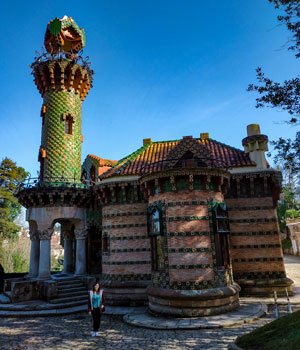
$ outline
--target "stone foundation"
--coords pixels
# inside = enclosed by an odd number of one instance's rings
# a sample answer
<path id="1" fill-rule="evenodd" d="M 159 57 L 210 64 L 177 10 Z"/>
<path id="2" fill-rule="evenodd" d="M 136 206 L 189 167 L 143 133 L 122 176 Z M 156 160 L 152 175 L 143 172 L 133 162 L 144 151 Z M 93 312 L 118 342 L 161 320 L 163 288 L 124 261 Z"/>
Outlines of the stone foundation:
<path id="1" fill-rule="evenodd" d="M 129 306 L 143 305 L 147 304 L 148 298 L 146 292 L 146 288 L 150 284 L 145 282 L 144 285 L 142 282 L 136 283 L 132 283 L 129 282 L 125 283 L 109 283 L 107 284 L 103 283 L 105 290 L 105 302 L 107 305 L 122 306 L 126 306 L 131 305 Z"/>
<path id="2" fill-rule="evenodd" d="M 162 314 L 180 317 L 193 317 L 214 315 L 224 313 L 235 309 L 239 307 L 239 295 L 240 287 L 235 283 L 229 286 L 205 290 L 174 290 L 149 287 L 147 290 L 149 301 L 149 307 L 150 311 L 156 314 Z"/>
<path id="3" fill-rule="evenodd" d="M 260 280 L 239 280 L 238 282 L 242 288 L 241 293 L 242 295 L 249 296 L 247 295 L 260 296 L 271 297 L 274 295 L 274 291 L 276 291 L 278 296 L 286 296 L 286 289 L 289 295 L 293 295 L 293 283 L 294 283 L 291 279 L 287 278 L 278 278 L 280 279 Z"/>

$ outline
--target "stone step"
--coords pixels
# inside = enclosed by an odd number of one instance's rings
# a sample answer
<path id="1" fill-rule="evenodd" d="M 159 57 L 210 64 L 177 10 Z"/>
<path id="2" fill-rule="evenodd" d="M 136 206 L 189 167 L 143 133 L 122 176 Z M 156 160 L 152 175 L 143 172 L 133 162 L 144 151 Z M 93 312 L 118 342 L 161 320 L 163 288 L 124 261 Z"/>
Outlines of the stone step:
<path id="1" fill-rule="evenodd" d="M 71 291 L 75 289 L 79 289 L 77 290 L 82 289 L 87 290 L 85 286 L 82 283 L 81 285 L 77 284 L 79 285 L 75 285 L 61 286 L 57 286 L 58 290 L 61 291 Z"/>
<path id="2" fill-rule="evenodd" d="M 88 299 L 87 295 L 82 295 L 78 296 L 71 297 L 67 297 L 59 298 L 61 297 L 55 298 L 49 301 L 52 304 L 61 304 L 71 302 L 81 301 L 82 303 L 86 303 L 87 305 Z"/>
<path id="3" fill-rule="evenodd" d="M 87 299 L 88 295 L 88 294 L 86 290 L 80 290 L 78 291 L 59 291 L 58 296 L 58 298 L 62 298 L 66 297 L 64 298 L 79 296 L 85 296 Z"/>
<path id="4" fill-rule="evenodd" d="M 79 291 L 87 293 L 85 292 L 87 292 L 87 288 L 86 290 L 85 286 L 81 286 L 79 287 L 68 287 L 66 288 L 62 287 L 58 287 L 58 291 L 59 293 L 64 292 L 68 293 L 77 292 Z"/>
<path id="5" fill-rule="evenodd" d="M 74 306 L 66 308 L 59 308 L 43 310 L 27 310 L 19 311 L 13 310 L 15 311 L 0 310 L 0 317 L 19 317 L 17 318 L 24 317 L 35 317 L 52 316 L 56 316 L 72 314 L 87 311 L 87 309 L 86 305 L 80 305 L 78 306 Z"/>
<path id="6" fill-rule="evenodd" d="M 11 300 L 8 296 L 4 294 L 0 294 L 0 304 L 7 304 L 11 303 Z"/>
<path id="7" fill-rule="evenodd" d="M 77 306 L 84 305 L 86 310 L 87 310 L 87 302 L 83 300 L 74 301 L 63 303 L 58 304 L 54 304 L 46 302 L 35 300 L 37 301 L 24 302 L 16 303 L 4 304 L 0 304 L 0 311 L 34 311 L 47 310 L 60 309 L 73 307 Z"/>
<path id="8" fill-rule="evenodd" d="M 63 286 L 78 285 L 85 285 L 81 282 L 83 281 L 78 280 L 74 279 L 76 280 L 68 280 L 60 281 L 56 281 L 56 284 L 59 286 Z"/>
<path id="9" fill-rule="evenodd" d="M 11 300 L 11 293 L 12 295 L 11 291 L 4 291 L 4 293 L 3 294 Z"/>

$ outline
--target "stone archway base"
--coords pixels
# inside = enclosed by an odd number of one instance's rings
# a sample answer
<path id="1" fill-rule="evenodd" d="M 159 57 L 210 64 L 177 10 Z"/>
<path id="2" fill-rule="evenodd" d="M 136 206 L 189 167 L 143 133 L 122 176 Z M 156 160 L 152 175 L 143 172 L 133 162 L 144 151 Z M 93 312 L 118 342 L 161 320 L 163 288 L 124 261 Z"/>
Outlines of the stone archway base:
<path id="1" fill-rule="evenodd" d="M 239 297 L 240 287 L 235 283 L 229 286 L 203 290 L 175 290 L 152 287 L 148 287 L 147 291 L 149 302 L 149 309 L 151 313 L 170 315 L 180 317 L 192 317 L 216 315 L 233 310 L 239 307 Z"/>

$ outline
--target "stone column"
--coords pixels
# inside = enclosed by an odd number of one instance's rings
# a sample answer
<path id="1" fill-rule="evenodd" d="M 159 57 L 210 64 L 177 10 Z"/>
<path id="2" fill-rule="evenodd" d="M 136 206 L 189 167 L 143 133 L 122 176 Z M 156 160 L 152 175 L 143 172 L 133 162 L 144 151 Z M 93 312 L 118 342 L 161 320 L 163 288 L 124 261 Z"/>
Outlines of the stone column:
<path id="1" fill-rule="evenodd" d="M 67 274 L 72 273 L 73 273 L 73 241 L 72 224 L 70 223 L 62 223 L 61 226 L 61 233 L 63 234 L 64 242 L 64 258 L 63 273 Z"/>
<path id="2" fill-rule="evenodd" d="M 77 275 L 81 275 L 86 274 L 86 257 L 87 259 L 86 250 L 86 246 L 87 230 L 85 229 L 75 229 L 74 231 L 76 239 L 76 255 L 75 270 L 75 274 Z"/>
<path id="3" fill-rule="evenodd" d="M 39 269 L 38 278 L 45 279 L 50 277 L 51 259 L 50 261 L 51 243 L 51 236 L 53 232 L 53 229 L 45 229 L 41 231 L 39 231 L 40 245 Z"/>
<path id="4" fill-rule="evenodd" d="M 30 255 L 30 261 L 29 272 L 28 277 L 33 278 L 37 277 L 38 276 L 39 264 L 40 248 L 40 244 L 38 232 L 37 230 L 30 230 L 30 238 L 31 242 Z"/>

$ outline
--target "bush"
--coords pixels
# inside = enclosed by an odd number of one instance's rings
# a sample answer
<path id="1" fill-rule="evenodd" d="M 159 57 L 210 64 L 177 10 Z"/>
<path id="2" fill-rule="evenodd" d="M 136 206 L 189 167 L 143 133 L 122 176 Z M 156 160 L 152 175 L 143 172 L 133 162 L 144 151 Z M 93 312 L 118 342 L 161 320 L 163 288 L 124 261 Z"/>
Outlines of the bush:
<path id="1" fill-rule="evenodd" d="M 287 250 L 292 248 L 292 243 L 290 238 L 285 238 L 282 242 L 282 248 L 283 250 Z"/>
<path id="2" fill-rule="evenodd" d="M 300 217 L 300 210 L 292 209 L 288 209 L 290 210 L 286 210 L 286 218 L 294 219 Z"/>

